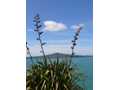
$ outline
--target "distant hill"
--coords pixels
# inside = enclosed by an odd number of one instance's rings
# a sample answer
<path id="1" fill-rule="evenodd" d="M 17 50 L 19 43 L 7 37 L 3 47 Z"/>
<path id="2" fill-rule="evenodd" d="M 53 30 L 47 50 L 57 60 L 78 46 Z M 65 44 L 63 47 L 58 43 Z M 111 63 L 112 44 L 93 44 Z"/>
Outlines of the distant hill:
<path id="1" fill-rule="evenodd" d="M 70 57 L 71 55 L 70 54 L 58 53 L 54 53 L 53 54 L 45 55 L 48 57 L 53 58 L 60 57 L 58 58 L 65 57 Z M 74 55 L 74 57 L 82 57 L 89 56 L 91 55 Z M 32 56 L 35 57 L 43 57 L 41 56 Z"/>
<path id="2" fill-rule="evenodd" d="M 54 54 L 46 55 L 48 57 L 53 57 L 51 58 L 56 57 L 70 57 L 70 54 L 57 53 L 52 53 Z"/>
<path id="3" fill-rule="evenodd" d="M 72 56 L 70 54 L 58 53 L 55 53 L 51 54 L 45 56 L 54 57 L 61 57 L 68 56 L 66 57 Z M 92 56 L 90 55 L 74 55 L 74 57 L 81 57 L 88 56 Z"/>

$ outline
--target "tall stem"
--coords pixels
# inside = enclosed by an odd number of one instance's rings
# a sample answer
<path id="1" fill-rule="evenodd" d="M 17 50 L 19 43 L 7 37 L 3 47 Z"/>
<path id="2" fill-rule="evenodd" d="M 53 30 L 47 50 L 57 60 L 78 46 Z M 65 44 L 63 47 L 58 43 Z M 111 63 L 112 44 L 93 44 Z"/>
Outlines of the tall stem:
<path id="1" fill-rule="evenodd" d="M 72 49 L 72 53 L 71 53 L 69 65 L 71 65 L 73 56 L 74 54 L 74 49 Z"/>
<path id="2" fill-rule="evenodd" d="M 76 32 L 73 40 L 72 41 L 72 45 L 71 50 L 73 51 L 71 51 L 70 64 L 71 64 L 73 56 L 74 56 L 74 49 L 77 44 L 76 45 L 76 40 L 77 42 L 78 38 L 80 31 L 82 28 L 80 25 Z"/>
<path id="3" fill-rule="evenodd" d="M 31 53 L 29 51 L 30 60 L 31 58 L 31 62 L 33 65 L 33 59 Z"/>
<path id="4" fill-rule="evenodd" d="M 47 61 L 45 53 L 43 48 L 42 41 L 38 32 L 39 37 L 39 41 L 42 52 L 44 59 L 44 60 L 45 65 Z"/>
<path id="5" fill-rule="evenodd" d="M 26 48 L 29 56 L 32 64 L 33 64 L 33 59 L 28 46 L 27 45 L 27 41 L 26 44 Z"/>

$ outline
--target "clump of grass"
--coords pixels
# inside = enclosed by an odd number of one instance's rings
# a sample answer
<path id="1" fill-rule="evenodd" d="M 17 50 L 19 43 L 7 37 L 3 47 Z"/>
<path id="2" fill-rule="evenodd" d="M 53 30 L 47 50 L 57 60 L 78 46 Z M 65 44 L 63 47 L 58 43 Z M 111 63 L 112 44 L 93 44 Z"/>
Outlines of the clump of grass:
<path id="1" fill-rule="evenodd" d="M 43 61 L 39 61 L 36 63 L 32 64 L 30 68 L 28 70 L 27 68 L 26 85 L 27 90 L 83 90 L 83 88 L 79 85 L 77 83 L 80 79 L 79 77 L 83 74 L 81 73 L 76 72 L 75 68 L 73 68 L 71 64 L 69 64 L 74 54 L 74 48 L 76 44 L 76 40 L 78 39 L 79 31 L 79 29 L 76 33 L 74 37 L 74 40 L 71 42 L 73 42 L 73 46 L 71 47 L 72 51 L 71 57 L 70 60 L 68 60 L 65 58 L 62 60 L 61 61 L 59 57 L 57 57 L 56 60 L 54 60 L 53 59 L 48 57 L 45 55 L 43 45 L 45 45 L 45 42 L 44 44 L 41 38 L 41 36 L 43 32 L 41 31 L 40 30 L 41 25 L 40 24 L 40 18 L 38 14 L 34 17 L 35 26 L 35 30 L 33 31 L 37 32 L 37 37 L 38 35 L 37 40 L 39 41 L 41 49 L 41 51 L 43 55 Z M 27 44 L 26 46 L 27 50 L 29 50 Z M 30 50 L 29 53 L 31 57 L 32 57 L 30 53 Z"/>
<path id="2" fill-rule="evenodd" d="M 74 79 L 77 77 L 72 77 L 77 74 L 79 73 L 74 72 L 74 69 L 67 64 L 69 63 L 61 62 L 60 61 L 58 57 L 58 59 L 54 61 L 50 61 L 50 63 L 46 65 L 44 63 L 40 62 L 36 63 L 37 64 L 32 65 L 31 69 L 28 69 L 27 78 L 27 90 L 76 90 L 74 89 L 79 90 L 83 90 L 80 86 L 76 84 L 76 80 L 78 79 Z"/>

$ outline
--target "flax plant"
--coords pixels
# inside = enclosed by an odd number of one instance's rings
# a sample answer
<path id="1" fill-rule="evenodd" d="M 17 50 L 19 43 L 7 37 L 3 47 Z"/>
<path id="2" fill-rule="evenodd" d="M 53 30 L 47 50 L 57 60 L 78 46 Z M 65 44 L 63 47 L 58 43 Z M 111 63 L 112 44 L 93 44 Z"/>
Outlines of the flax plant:
<path id="1" fill-rule="evenodd" d="M 26 86 L 27 90 L 83 90 L 83 88 L 75 82 L 79 80 L 78 76 L 77 75 L 79 74 L 77 74 L 72 66 L 67 63 L 69 62 L 65 62 L 66 60 L 66 58 L 62 58 L 62 61 L 61 59 L 60 61 L 61 58 L 57 57 L 56 60 L 53 60 L 53 58 L 47 57 L 45 54 L 43 46 L 45 43 L 42 42 L 41 35 L 44 32 L 40 31 L 41 24 L 40 26 L 40 18 L 38 14 L 34 17 L 35 27 L 36 27 L 34 31 L 37 32 L 38 36 L 37 40 L 39 41 L 40 45 L 43 55 L 44 61 L 38 61 L 38 62 L 33 64 L 28 70 L 27 68 L 27 73 L 28 73 L 26 77 Z M 75 55 L 73 53 L 75 45 L 73 44 L 72 54 L 71 56 Z M 76 33 L 76 37 L 78 37 L 77 33 L 78 35 L 79 33 L 79 29 Z M 76 43 L 76 39 L 75 37 L 75 42 L 73 43 Z"/>

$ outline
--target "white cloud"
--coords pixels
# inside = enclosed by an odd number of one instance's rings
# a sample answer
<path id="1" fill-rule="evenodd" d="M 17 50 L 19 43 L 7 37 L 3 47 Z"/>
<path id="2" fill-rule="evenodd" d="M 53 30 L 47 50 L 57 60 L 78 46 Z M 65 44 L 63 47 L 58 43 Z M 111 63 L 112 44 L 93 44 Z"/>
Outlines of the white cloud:
<path id="1" fill-rule="evenodd" d="M 84 24 L 80 24 L 76 25 L 72 25 L 71 28 L 72 29 L 77 29 L 81 27 L 84 27 Z"/>
<path id="2" fill-rule="evenodd" d="M 67 29 L 67 26 L 65 24 L 53 21 L 45 21 L 44 23 L 45 27 L 44 30 L 51 31 L 61 31 Z"/>

